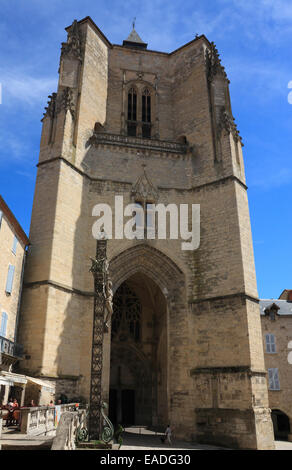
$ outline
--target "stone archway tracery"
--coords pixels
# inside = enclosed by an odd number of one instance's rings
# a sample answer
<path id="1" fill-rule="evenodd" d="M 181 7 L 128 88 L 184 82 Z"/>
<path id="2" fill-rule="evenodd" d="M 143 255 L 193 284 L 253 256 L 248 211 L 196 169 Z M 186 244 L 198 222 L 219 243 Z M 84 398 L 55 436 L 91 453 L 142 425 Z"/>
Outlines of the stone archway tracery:
<path id="1" fill-rule="evenodd" d="M 133 376 L 135 384 L 144 381 L 143 387 L 136 387 L 137 394 L 142 403 L 142 389 L 150 394 L 153 405 L 152 410 L 148 402 L 145 406 L 153 419 L 152 424 L 158 424 L 161 416 L 167 417 L 170 409 L 169 384 L 169 361 L 168 357 L 169 339 L 169 315 L 171 309 L 172 323 L 172 331 L 176 330 L 177 326 L 175 321 L 176 313 L 185 307 L 185 278 L 183 273 L 170 258 L 158 250 L 145 244 L 141 244 L 124 251 L 111 259 L 110 264 L 110 273 L 113 284 L 113 291 L 119 293 L 125 282 L 138 276 L 150 279 L 157 287 L 160 292 L 165 304 L 165 330 L 162 337 L 165 344 L 161 349 L 161 344 L 158 340 L 153 357 L 159 357 L 162 350 L 164 355 L 162 361 L 164 367 L 163 374 L 158 370 L 161 365 L 157 360 L 157 370 L 152 369 L 149 360 L 139 348 L 139 344 L 135 344 L 135 340 L 128 335 L 127 339 L 119 343 L 113 338 L 112 343 L 112 359 L 111 366 L 114 362 L 116 370 L 118 363 L 123 370 L 126 363 L 129 374 Z M 159 411 L 159 403 L 163 403 L 163 411 Z M 142 373 L 137 377 L 137 368 Z M 160 388 L 163 380 L 163 392 Z M 172 333 L 173 342 L 176 339 Z M 158 398 L 159 393 L 163 395 Z"/>
<path id="2" fill-rule="evenodd" d="M 181 301 L 185 290 L 185 282 L 184 275 L 180 268 L 166 255 L 160 251 L 148 245 L 144 244 L 127 249 L 110 260 L 110 273 L 113 284 L 113 288 L 114 292 L 128 278 L 137 272 L 140 272 L 146 275 L 156 283 L 164 294 L 166 288 L 171 299 L 175 302 Z"/>

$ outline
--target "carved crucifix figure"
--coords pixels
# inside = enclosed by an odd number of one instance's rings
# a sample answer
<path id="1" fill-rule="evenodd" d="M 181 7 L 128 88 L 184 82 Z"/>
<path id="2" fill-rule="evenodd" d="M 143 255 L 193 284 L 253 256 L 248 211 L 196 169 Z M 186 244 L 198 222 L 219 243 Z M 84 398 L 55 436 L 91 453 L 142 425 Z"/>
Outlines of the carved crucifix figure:
<path id="1" fill-rule="evenodd" d="M 112 316 L 113 312 L 113 296 L 112 283 L 108 278 L 105 289 L 106 293 L 105 307 L 106 309 L 105 328 L 105 331 L 108 331 L 109 327 L 109 324 L 108 324 Z"/>

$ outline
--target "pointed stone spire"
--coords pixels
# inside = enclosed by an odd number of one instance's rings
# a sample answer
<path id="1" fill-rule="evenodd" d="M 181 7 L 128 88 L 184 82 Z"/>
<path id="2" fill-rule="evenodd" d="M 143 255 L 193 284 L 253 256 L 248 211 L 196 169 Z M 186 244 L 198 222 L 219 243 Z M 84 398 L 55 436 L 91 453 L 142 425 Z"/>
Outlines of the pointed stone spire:
<path id="1" fill-rule="evenodd" d="M 142 40 L 138 34 L 135 29 L 135 22 L 136 18 L 135 18 L 132 25 L 132 30 L 127 39 L 123 41 L 123 46 L 129 47 L 142 49 L 146 49 L 147 48 L 147 44 Z"/>

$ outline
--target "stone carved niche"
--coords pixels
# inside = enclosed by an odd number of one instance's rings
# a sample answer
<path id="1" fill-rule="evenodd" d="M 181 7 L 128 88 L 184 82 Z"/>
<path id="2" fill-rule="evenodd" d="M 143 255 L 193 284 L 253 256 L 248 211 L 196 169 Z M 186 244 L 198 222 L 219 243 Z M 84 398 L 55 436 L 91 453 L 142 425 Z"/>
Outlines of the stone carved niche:
<path id="1" fill-rule="evenodd" d="M 143 206 L 146 202 L 150 202 L 155 203 L 158 199 L 158 191 L 148 176 L 145 169 L 145 165 L 143 165 L 143 172 L 137 180 L 135 184 L 133 185 L 131 193 L 132 197 L 134 198 L 136 202 L 140 202 Z"/>

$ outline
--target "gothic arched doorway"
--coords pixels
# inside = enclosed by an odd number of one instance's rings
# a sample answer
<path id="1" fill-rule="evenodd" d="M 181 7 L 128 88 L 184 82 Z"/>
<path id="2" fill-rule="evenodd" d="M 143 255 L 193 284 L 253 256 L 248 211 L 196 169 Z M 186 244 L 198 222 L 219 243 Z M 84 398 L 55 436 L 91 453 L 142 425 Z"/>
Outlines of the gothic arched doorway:
<path id="1" fill-rule="evenodd" d="M 111 351 L 109 413 L 110 418 L 114 423 L 145 425 L 167 424 L 168 415 L 167 398 L 167 307 L 165 297 L 156 283 L 146 275 L 142 273 L 135 273 L 120 285 L 115 294 L 113 300 L 114 312 L 112 317 L 111 340 Z"/>

